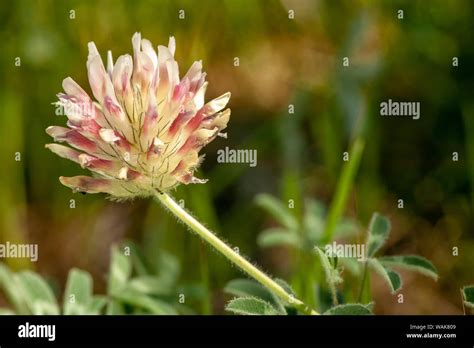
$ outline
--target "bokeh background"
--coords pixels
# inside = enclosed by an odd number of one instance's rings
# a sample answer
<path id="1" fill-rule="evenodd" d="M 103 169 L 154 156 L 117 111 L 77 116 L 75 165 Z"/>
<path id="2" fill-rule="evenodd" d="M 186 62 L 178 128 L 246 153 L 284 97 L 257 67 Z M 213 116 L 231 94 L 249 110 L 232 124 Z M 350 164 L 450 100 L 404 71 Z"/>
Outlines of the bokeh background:
<path id="1" fill-rule="evenodd" d="M 468 0 L 440 1 L 323 1 L 317 0 L 241 1 L 24 1 L 0 2 L 1 85 L 0 90 L 0 242 L 38 243 L 40 258 L 35 264 L 23 259 L 3 259 L 13 270 L 29 268 L 41 273 L 61 293 L 69 269 L 76 266 L 93 274 L 96 293 L 104 292 L 111 244 L 133 239 L 151 260 L 163 252 L 174 254 L 180 264 L 179 284 L 198 284 L 206 289 L 208 296 L 191 304 L 198 313 L 222 313 L 226 297 L 221 290 L 228 281 L 243 274 L 182 227 L 151 199 L 115 204 L 102 196 L 74 194 L 58 182 L 59 175 L 74 176 L 82 171 L 79 167 L 50 153 L 43 145 L 51 141 L 44 131 L 50 124 L 63 125 L 66 119 L 54 115 L 55 94 L 61 91 L 61 80 L 69 75 L 89 92 L 86 69 L 87 42 L 94 41 L 103 55 L 110 49 L 115 57 L 132 51 L 131 36 L 138 31 L 155 45 L 167 43 L 170 35 L 177 37 L 176 55 L 182 75 L 194 60 L 202 59 L 209 80 L 208 99 L 232 91 L 228 139 L 218 139 L 203 150 L 207 154 L 200 175 L 210 179 L 207 185 L 180 186 L 172 195 L 184 200 L 186 207 L 226 240 L 236 246 L 269 273 L 291 281 L 298 293 L 303 286 L 294 277 L 306 262 L 287 247 L 259 248 L 256 238 L 263 229 L 276 225 L 273 218 L 255 204 L 255 195 L 265 192 L 296 204 L 291 212 L 301 219 L 306 199 L 313 198 L 330 207 L 344 163 L 341 158 L 356 138 L 366 141 L 358 172 L 350 184 L 343 215 L 358 223 L 357 240 L 362 240 L 371 214 L 376 210 L 391 218 L 392 234 L 383 252 L 388 255 L 416 253 L 430 259 L 439 270 L 439 282 L 411 273 L 402 273 L 405 281 L 403 305 L 389 293 L 385 284 L 374 275 L 371 288 L 377 314 L 462 314 L 460 287 L 474 282 L 474 104 L 473 100 L 474 28 L 474 3 Z M 380 117 L 379 103 L 388 99 L 421 102 L 421 119 Z M 258 150 L 258 165 L 216 163 L 217 150 L 225 147 Z M 350 67 L 343 67 L 343 56 L 350 59 Z M 397 200 L 404 199 L 404 209 L 398 209 Z M 459 57 L 459 66 L 453 66 L 453 57 Z M 453 151 L 458 153 L 459 161 L 452 161 Z M 399 10 L 404 10 L 404 19 L 398 19 Z M 185 19 L 179 19 L 179 10 L 184 10 Z M 70 199 L 75 199 L 75 209 L 70 208 Z M 16 152 L 21 153 L 21 161 L 15 161 Z M 458 247 L 459 255 L 453 256 L 453 247 Z M 294 114 L 288 113 L 290 104 L 294 106 Z M 294 19 L 289 18 L 289 10 L 294 10 Z M 18 56 L 22 65 L 14 65 Z"/>

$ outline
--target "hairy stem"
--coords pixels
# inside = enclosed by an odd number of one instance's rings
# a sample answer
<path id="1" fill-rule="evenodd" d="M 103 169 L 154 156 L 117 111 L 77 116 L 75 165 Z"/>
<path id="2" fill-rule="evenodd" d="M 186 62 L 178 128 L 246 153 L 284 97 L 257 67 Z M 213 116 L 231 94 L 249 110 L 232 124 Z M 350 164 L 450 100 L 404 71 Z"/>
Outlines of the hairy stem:
<path id="1" fill-rule="evenodd" d="M 193 231 L 206 241 L 224 256 L 249 275 L 271 291 L 285 302 L 293 306 L 305 314 L 317 315 L 319 313 L 309 307 L 301 301 L 285 291 L 282 287 L 240 255 L 187 212 L 171 198 L 168 194 L 156 192 L 155 197 L 174 215 L 189 227 Z"/>

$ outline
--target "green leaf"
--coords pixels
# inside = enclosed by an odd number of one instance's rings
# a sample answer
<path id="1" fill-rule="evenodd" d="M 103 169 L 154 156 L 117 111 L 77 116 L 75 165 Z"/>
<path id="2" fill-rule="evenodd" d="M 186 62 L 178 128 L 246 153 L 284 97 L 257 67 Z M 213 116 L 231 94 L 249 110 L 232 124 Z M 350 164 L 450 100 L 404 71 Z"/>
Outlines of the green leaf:
<path id="1" fill-rule="evenodd" d="M 132 265 L 135 272 L 140 276 L 149 275 L 150 273 L 150 268 L 145 256 L 143 252 L 139 246 L 133 241 L 128 240 L 122 243 L 130 248 L 130 256 L 132 260 Z"/>
<path id="2" fill-rule="evenodd" d="M 263 300 L 257 298 L 251 297 L 240 297 L 232 300 L 226 305 L 226 310 L 232 312 L 236 314 L 247 315 L 279 315 L 278 311 L 269 303 Z"/>
<path id="3" fill-rule="evenodd" d="M 33 315 L 59 315 L 59 309 L 54 295 L 51 289 L 45 280 L 35 273 L 30 271 L 23 271 L 14 276 L 18 285 L 18 289 L 24 298 L 27 305 Z"/>
<path id="4" fill-rule="evenodd" d="M 326 256 L 325 252 L 318 247 L 315 247 L 316 252 L 319 257 L 320 260 L 324 270 L 326 276 L 326 280 L 331 288 L 333 288 L 338 284 L 342 282 L 342 278 L 340 276 L 339 271 L 332 266 L 327 255 Z"/>
<path id="5" fill-rule="evenodd" d="M 436 267 L 427 259 L 423 257 L 416 255 L 404 255 L 402 256 L 391 256 L 383 257 L 379 258 L 380 262 L 385 265 L 393 267 L 397 267 L 417 272 L 432 278 L 437 281 L 438 277 L 438 273 Z"/>
<path id="6" fill-rule="evenodd" d="M 258 237 L 257 242 L 260 247 L 270 247 L 286 245 L 298 248 L 301 247 L 302 243 L 300 237 L 296 232 L 289 230 L 281 228 L 271 228 L 263 231 Z"/>
<path id="7" fill-rule="evenodd" d="M 346 271 L 346 270 L 353 275 L 357 277 L 361 276 L 363 268 L 361 266 L 361 262 L 357 261 L 357 259 L 353 258 L 340 258 L 338 262 L 342 266 L 340 267 Z"/>
<path id="8" fill-rule="evenodd" d="M 197 301 L 201 301 L 207 297 L 208 295 L 207 291 L 204 285 L 204 284 L 189 283 L 183 285 L 177 286 L 174 290 L 173 294 L 186 294 L 186 298 L 188 299 L 192 299 Z"/>
<path id="9" fill-rule="evenodd" d="M 271 195 L 267 194 L 258 194 L 255 200 L 257 205 L 263 208 L 269 213 L 279 222 L 285 227 L 291 230 L 297 230 L 299 225 L 296 219 L 285 205 L 277 199 Z"/>
<path id="10" fill-rule="evenodd" d="M 121 291 L 123 287 L 127 284 L 127 282 L 130 277 L 132 269 L 130 257 L 125 255 L 123 251 L 118 248 L 115 245 L 112 249 L 108 282 L 108 293 L 112 295 Z"/>
<path id="11" fill-rule="evenodd" d="M 328 257 L 319 247 L 315 247 L 316 252 L 318 255 L 324 270 L 325 274 L 326 281 L 331 291 L 331 295 L 333 300 L 333 303 L 337 303 L 337 284 L 341 283 L 342 279 L 340 275 L 339 270 L 333 267 L 330 262 Z"/>
<path id="12" fill-rule="evenodd" d="M 171 288 L 175 285 L 181 272 L 180 262 L 177 257 L 168 252 L 164 250 L 160 250 L 157 261 L 157 269 L 158 277 L 159 281 L 163 287 L 167 287 Z"/>
<path id="13" fill-rule="evenodd" d="M 110 298 L 107 299 L 106 315 L 121 315 L 125 314 L 124 306 L 118 301 L 114 299 Z"/>
<path id="14" fill-rule="evenodd" d="M 336 226 L 334 232 L 334 239 L 340 239 L 350 237 L 356 235 L 359 230 L 359 228 L 356 222 L 352 220 L 348 219 L 341 219 L 341 220 Z"/>
<path id="15" fill-rule="evenodd" d="M 0 285 L 3 289 L 6 296 L 9 302 L 14 308 L 17 313 L 21 315 L 29 314 L 30 312 L 26 304 L 25 300 L 17 290 L 17 285 L 16 280 L 13 273 L 8 269 L 8 267 L 0 263 Z"/>
<path id="16" fill-rule="evenodd" d="M 474 308 L 474 286 L 467 286 L 462 289 L 462 290 L 464 302 L 465 305 L 470 308 Z"/>
<path id="17" fill-rule="evenodd" d="M 272 302 L 273 300 L 272 294 L 265 288 L 258 283 L 252 280 L 248 279 L 234 279 L 227 283 L 223 291 L 228 294 L 240 297 L 254 297 L 263 300 L 267 302 Z"/>
<path id="18" fill-rule="evenodd" d="M 63 300 L 63 314 L 68 315 L 76 315 L 87 314 L 87 307 L 92 299 L 93 289 L 93 281 L 91 275 L 84 271 L 77 269 L 70 269 Z"/>
<path id="19" fill-rule="evenodd" d="M 369 308 L 368 306 L 360 304 L 354 303 L 356 304 L 345 304 L 336 306 L 331 308 L 324 313 L 324 315 L 369 315 L 373 314 Z"/>
<path id="20" fill-rule="evenodd" d="M 402 286 L 402 279 L 398 273 L 385 266 L 376 259 L 372 258 L 368 260 L 369 264 L 379 275 L 383 277 L 383 278 L 389 286 L 392 294 L 396 293 Z"/>
<path id="21" fill-rule="evenodd" d="M 324 205 L 320 202 L 316 200 L 312 199 L 308 199 L 305 205 L 304 222 L 305 234 L 312 244 L 316 244 L 321 238 L 324 230 L 325 224 L 325 210 Z"/>
<path id="22" fill-rule="evenodd" d="M 96 295 L 92 297 L 92 298 L 88 305 L 86 312 L 87 315 L 97 315 L 101 314 L 104 307 L 107 304 L 108 300 L 106 296 Z"/>
<path id="23" fill-rule="evenodd" d="M 133 306 L 140 307 L 147 310 L 152 314 L 161 315 L 176 315 L 177 311 L 171 306 L 165 302 L 156 298 L 146 295 L 135 290 L 130 288 L 126 288 L 118 293 L 113 295 L 114 298 L 119 301 Z"/>
<path id="24" fill-rule="evenodd" d="M 152 295 L 158 295 L 162 296 L 164 295 L 168 295 L 172 292 L 172 288 L 170 286 L 164 285 L 160 278 L 154 276 L 144 275 L 146 276 L 141 276 L 134 278 L 129 282 L 129 286 L 135 290 L 142 293 Z"/>
<path id="25" fill-rule="evenodd" d="M 367 255 L 368 257 L 372 257 L 383 245 L 387 239 L 389 235 L 390 231 L 390 221 L 386 218 L 377 213 L 374 213 L 370 222 L 368 231 L 367 248 L 368 248 Z"/>
<path id="26" fill-rule="evenodd" d="M 288 293 L 294 296 L 296 295 L 295 292 L 289 284 L 284 280 L 280 278 L 275 278 L 274 281 L 279 285 Z"/>
<path id="27" fill-rule="evenodd" d="M 374 303 L 373 301 L 365 305 L 366 308 L 370 310 L 370 312 L 373 312 L 374 307 Z"/>
<path id="28" fill-rule="evenodd" d="M 291 303 L 288 303 L 284 301 L 279 297 L 272 292 L 271 294 L 273 298 L 275 304 L 279 313 L 280 314 L 285 315 L 289 314 L 289 313 L 288 309 L 292 309 L 296 310 L 292 305 Z M 274 281 L 279 285 L 289 294 L 295 297 L 296 297 L 296 294 L 292 287 L 284 280 L 280 278 L 275 278 Z"/>
<path id="29" fill-rule="evenodd" d="M 278 314 L 287 314 L 285 307 L 285 305 L 292 305 L 287 303 L 286 303 L 273 293 L 254 280 L 246 279 L 234 279 L 228 283 L 224 289 L 224 292 L 235 296 L 242 297 L 250 297 L 260 299 L 264 301 L 269 303 L 276 308 Z M 294 295 L 293 289 L 282 279 L 277 278 L 273 280 L 284 289 L 288 293 Z"/>

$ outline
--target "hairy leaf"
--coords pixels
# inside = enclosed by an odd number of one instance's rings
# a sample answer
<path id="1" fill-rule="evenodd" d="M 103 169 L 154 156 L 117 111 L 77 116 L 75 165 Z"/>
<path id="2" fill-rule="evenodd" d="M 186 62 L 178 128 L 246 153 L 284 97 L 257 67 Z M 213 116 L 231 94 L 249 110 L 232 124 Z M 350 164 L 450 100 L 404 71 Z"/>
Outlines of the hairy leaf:
<path id="1" fill-rule="evenodd" d="M 271 228 L 263 231 L 258 237 L 257 242 L 260 247 L 265 247 L 284 246 L 282 245 L 290 246 L 298 248 L 302 246 L 302 242 L 299 235 L 294 231 L 289 230 L 280 228 Z"/>
<path id="2" fill-rule="evenodd" d="M 361 266 L 361 262 L 357 261 L 357 259 L 351 258 L 340 258 L 339 261 L 341 268 L 357 277 L 361 276 L 363 269 Z"/>
<path id="3" fill-rule="evenodd" d="M 129 286 L 135 290 L 142 293 L 146 294 L 155 295 L 168 295 L 172 293 L 172 289 L 170 286 L 163 284 L 159 277 L 144 275 L 146 276 L 141 276 L 134 278 L 129 282 Z"/>
<path id="4" fill-rule="evenodd" d="M 433 278 L 434 280 L 438 280 L 438 273 L 436 268 L 430 261 L 423 257 L 415 255 L 404 255 L 402 256 L 391 256 L 383 257 L 379 258 L 380 262 L 385 265 L 397 267 L 417 272 L 429 277 Z"/>
<path id="5" fill-rule="evenodd" d="M 287 314 L 285 306 L 291 306 L 291 304 L 285 302 L 272 292 L 267 289 L 257 282 L 253 280 L 249 279 L 236 279 L 229 282 L 224 289 L 224 292 L 235 296 L 242 297 L 252 297 L 257 298 L 269 303 L 274 306 L 279 314 Z M 280 278 L 277 278 L 273 280 L 284 289 L 288 294 L 295 295 L 294 291 L 288 283 Z"/>
<path id="6" fill-rule="evenodd" d="M 341 283 L 342 279 L 340 276 L 339 270 L 332 266 L 328 257 L 319 247 L 315 247 L 316 252 L 318 255 L 324 270 L 325 274 L 326 281 L 328 285 L 331 292 L 332 300 L 334 304 L 338 304 L 337 291 L 337 284 Z"/>
<path id="7" fill-rule="evenodd" d="M 371 257 L 382 247 L 389 235 L 390 231 L 390 221 L 386 218 L 375 212 L 372 216 L 371 221 L 369 225 L 367 243 L 367 257 Z"/>
<path id="8" fill-rule="evenodd" d="M 327 282 L 331 288 L 335 288 L 335 284 L 336 285 L 342 282 L 342 280 L 340 276 L 339 271 L 332 266 L 327 255 L 326 255 L 324 251 L 317 247 L 315 247 L 316 252 L 319 257 L 325 273 Z"/>
<path id="9" fill-rule="evenodd" d="M 18 273 L 14 276 L 19 288 L 17 289 L 23 296 L 28 307 L 33 315 L 55 315 L 59 314 L 59 309 L 54 295 L 50 287 L 42 277 L 35 273 L 30 271 L 25 271 Z"/>
<path id="10" fill-rule="evenodd" d="M 247 315 L 279 315 L 278 311 L 269 303 L 263 300 L 252 297 L 240 297 L 232 300 L 226 305 L 226 310 L 232 312 L 236 314 Z"/>
<path id="11" fill-rule="evenodd" d="M 130 305 L 140 307 L 147 310 L 152 314 L 161 315 L 176 315 L 177 311 L 171 306 L 167 303 L 159 299 L 146 295 L 135 290 L 130 288 L 126 288 L 112 296 L 119 301 Z"/>
<path id="12" fill-rule="evenodd" d="M 17 283 L 13 273 L 4 265 L 0 263 L 0 285 L 3 289 L 6 296 L 10 303 L 14 308 L 17 314 L 25 315 L 30 312 L 26 304 L 25 300 L 18 291 L 17 287 Z"/>
<path id="13" fill-rule="evenodd" d="M 157 270 L 159 281 L 163 287 L 167 287 L 171 288 L 175 285 L 181 272 L 180 262 L 177 257 L 170 253 L 164 250 L 160 250 L 157 261 Z"/>
<path id="14" fill-rule="evenodd" d="M 369 308 L 368 305 L 364 305 L 355 303 L 353 304 L 345 304 L 336 306 L 331 308 L 324 313 L 324 315 L 369 315 L 373 314 Z"/>
<path id="15" fill-rule="evenodd" d="M 289 294 L 294 296 L 296 295 L 294 291 L 290 285 L 284 280 L 280 278 L 275 278 L 274 281 L 278 284 Z"/>
<path id="16" fill-rule="evenodd" d="M 234 296 L 243 297 L 253 297 L 261 299 L 268 302 L 272 302 L 273 298 L 271 293 L 265 288 L 255 281 L 248 279 L 234 279 L 227 283 L 223 291 Z"/>
<path id="17" fill-rule="evenodd" d="M 373 258 L 368 260 L 369 264 L 372 268 L 375 271 L 382 277 L 389 286 L 392 294 L 396 293 L 397 291 L 401 289 L 402 285 L 402 280 L 399 274 L 381 263 L 379 260 Z"/>
<path id="18" fill-rule="evenodd" d="M 112 295 L 120 292 L 127 282 L 130 277 L 132 270 L 131 261 L 129 256 L 126 256 L 122 250 L 115 246 L 112 249 L 109 274 L 108 283 L 108 293 Z"/>
<path id="19" fill-rule="evenodd" d="M 68 315 L 76 315 L 87 314 L 88 307 L 92 299 L 93 287 L 93 281 L 91 275 L 84 271 L 77 269 L 71 269 L 69 272 L 63 300 L 63 314 Z"/>

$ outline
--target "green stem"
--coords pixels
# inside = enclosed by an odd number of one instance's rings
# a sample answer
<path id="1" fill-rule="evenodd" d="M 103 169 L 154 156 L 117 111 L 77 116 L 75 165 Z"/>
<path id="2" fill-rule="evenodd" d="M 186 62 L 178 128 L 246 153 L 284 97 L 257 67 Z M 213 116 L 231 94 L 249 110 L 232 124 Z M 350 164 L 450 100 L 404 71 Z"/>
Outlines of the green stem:
<path id="1" fill-rule="evenodd" d="M 290 304 L 305 314 L 317 315 L 319 313 L 309 307 L 301 301 L 285 291 L 282 287 L 240 255 L 199 222 L 172 199 L 168 194 L 156 192 L 155 197 L 173 214 L 213 247 L 241 269 L 271 291 L 285 302 Z"/>
<path id="2" fill-rule="evenodd" d="M 335 197 L 332 202 L 329 211 L 324 233 L 324 239 L 326 243 L 331 242 L 335 228 L 343 212 L 353 180 L 354 180 L 362 155 L 364 147 L 364 140 L 361 138 L 357 138 L 354 143 L 349 152 L 350 160 L 344 164 L 340 178 L 339 178 L 336 190 Z"/>
<path id="3" fill-rule="evenodd" d="M 306 276 L 304 281 L 308 284 L 307 287 L 307 298 L 306 303 L 313 308 L 317 308 L 316 286 L 317 282 L 316 281 L 317 274 L 315 265 L 314 254 L 307 254 L 306 257 L 307 258 L 306 263 L 307 270 Z"/>

